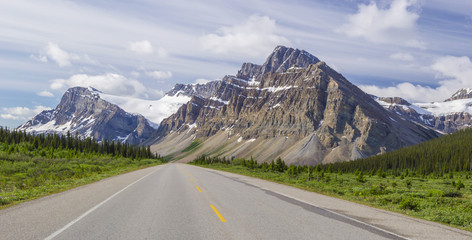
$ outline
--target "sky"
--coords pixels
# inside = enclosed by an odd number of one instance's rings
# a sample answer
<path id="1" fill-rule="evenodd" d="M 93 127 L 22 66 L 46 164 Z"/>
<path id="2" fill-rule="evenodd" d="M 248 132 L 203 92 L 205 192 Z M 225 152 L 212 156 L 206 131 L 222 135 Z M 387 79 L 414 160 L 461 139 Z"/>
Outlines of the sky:
<path id="1" fill-rule="evenodd" d="M 107 94 L 145 99 L 159 99 L 177 83 L 202 83 L 236 74 L 243 62 L 262 63 L 278 44 L 305 50 L 316 56 L 365 91 L 378 96 L 400 96 L 412 102 L 443 101 L 461 88 L 472 88 L 472 0 L 466 0 L 297 0 L 205 1 L 161 0 L 40 0 L 0 0 L 0 126 L 17 127 L 42 111 L 54 108 L 60 101 L 62 94 L 71 86 L 92 86 Z"/>

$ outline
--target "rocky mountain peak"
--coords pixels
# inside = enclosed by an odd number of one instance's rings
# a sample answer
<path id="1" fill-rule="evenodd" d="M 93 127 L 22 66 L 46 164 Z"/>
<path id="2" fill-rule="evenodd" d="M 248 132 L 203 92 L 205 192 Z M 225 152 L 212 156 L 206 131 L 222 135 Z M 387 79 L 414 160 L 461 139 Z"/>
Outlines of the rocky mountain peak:
<path id="1" fill-rule="evenodd" d="M 126 112 L 119 107 L 104 100 L 100 96 L 100 91 L 92 88 L 75 87 L 67 90 L 64 94 L 60 102 L 55 109 L 42 112 L 17 129 L 39 134 L 46 133 L 66 134 L 67 132 L 76 133 L 83 138 L 92 137 L 100 141 L 104 140 L 126 142 L 134 145 L 142 143 L 145 140 L 155 131 L 144 117 L 140 115 L 132 114 Z"/>
<path id="2" fill-rule="evenodd" d="M 461 99 L 465 99 L 472 98 L 472 88 L 464 88 L 459 90 L 454 94 L 453 94 L 451 98 L 445 100 L 445 102 L 450 101 Z"/>
<path id="3" fill-rule="evenodd" d="M 199 96 L 204 98 L 208 98 L 212 96 L 221 82 L 220 80 L 214 80 L 216 81 L 211 81 L 207 83 L 201 84 L 176 84 L 170 91 L 166 93 L 166 95 L 171 96 L 177 96 L 175 97 L 184 96 L 191 97 L 195 96 Z"/>
<path id="4" fill-rule="evenodd" d="M 277 46 L 274 50 L 269 56 L 265 62 L 262 66 L 261 71 L 262 74 L 269 72 L 275 72 L 279 73 L 284 72 L 290 68 L 293 67 L 305 68 L 312 64 L 317 64 L 320 60 L 306 51 L 293 48 L 289 48 L 284 46 Z"/>
<path id="5" fill-rule="evenodd" d="M 194 97 L 174 114 L 162 121 L 154 138 L 149 142 L 153 144 L 152 150 L 164 155 L 178 155 L 193 141 L 200 141 L 202 146 L 194 155 L 213 153 L 223 156 L 249 157 L 253 156 L 260 161 L 269 161 L 279 156 L 289 163 L 302 164 L 313 164 L 342 161 L 373 155 L 424 141 L 439 136 L 436 132 L 409 122 L 386 110 L 371 97 L 327 65 L 312 55 L 301 50 L 279 46 L 273 51 L 262 66 L 245 62 L 236 77 L 228 75 L 223 78 L 211 98 Z M 193 156 L 183 154 L 189 161 Z M 401 101 L 396 98 L 391 101 Z"/>
<path id="6" fill-rule="evenodd" d="M 242 79 L 249 80 L 253 77 L 255 79 L 262 75 L 266 73 L 272 72 L 281 73 L 286 71 L 291 68 L 306 68 L 312 64 L 320 63 L 320 60 L 306 51 L 293 48 L 289 48 L 284 46 L 277 46 L 274 50 L 268 57 L 263 65 L 259 65 L 251 63 L 244 63 L 236 76 L 237 77 Z"/>
<path id="7" fill-rule="evenodd" d="M 260 65 L 255 64 L 251 63 L 243 63 L 242 67 L 241 68 L 238 72 L 236 76 L 238 78 L 248 80 L 259 75 L 260 75 L 262 66 Z"/>

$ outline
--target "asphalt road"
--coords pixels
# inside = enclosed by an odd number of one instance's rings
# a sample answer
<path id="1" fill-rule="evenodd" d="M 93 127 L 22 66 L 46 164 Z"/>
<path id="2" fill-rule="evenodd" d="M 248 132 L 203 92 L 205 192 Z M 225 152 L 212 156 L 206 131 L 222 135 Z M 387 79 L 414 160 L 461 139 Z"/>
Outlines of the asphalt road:
<path id="1" fill-rule="evenodd" d="M 183 164 L 167 164 L 115 177 L 69 191 L 19 205 L 0 211 L 0 239 L 394 239 L 415 238 L 432 239 L 440 237 L 435 231 L 443 234 L 441 239 L 466 239 L 472 237 L 466 232 L 431 223 L 393 214 L 340 200 L 260 180 Z M 382 223 L 362 219 L 382 219 L 382 213 L 388 221 L 406 221 L 406 226 L 392 226 L 382 227 Z M 333 207 L 318 207 L 324 204 L 337 204 L 339 208 Z M 369 209 L 374 212 L 374 217 L 369 216 Z M 414 228 L 427 228 L 420 231 Z M 359 217 L 356 211 L 362 212 Z M 434 236 L 427 236 L 433 232 Z"/>

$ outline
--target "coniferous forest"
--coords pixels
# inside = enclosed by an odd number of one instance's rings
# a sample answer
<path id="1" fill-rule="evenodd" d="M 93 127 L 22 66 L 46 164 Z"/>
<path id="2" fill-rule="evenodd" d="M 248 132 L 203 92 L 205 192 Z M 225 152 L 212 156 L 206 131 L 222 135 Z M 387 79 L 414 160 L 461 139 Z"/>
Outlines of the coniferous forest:
<path id="1" fill-rule="evenodd" d="M 12 131 L 0 127 L 0 208 L 23 201 L 43 196 L 95 181 L 118 174 L 148 166 L 164 163 L 162 159 L 151 152 L 150 147 L 129 146 L 129 144 L 111 141 L 98 142 L 92 138 L 81 139 L 77 135 L 73 136 L 69 133 L 65 135 L 49 134 L 34 135 L 19 131 Z"/>
<path id="2" fill-rule="evenodd" d="M 354 161 L 330 164 L 321 166 L 325 170 L 330 168 L 334 171 L 350 172 L 363 171 L 365 172 L 381 170 L 390 172 L 396 175 L 407 169 L 420 175 L 436 174 L 441 175 L 445 173 L 461 171 L 470 171 L 472 168 L 472 128 L 458 131 L 450 135 L 446 135 L 430 141 L 393 151 L 380 155 Z"/>
<path id="3" fill-rule="evenodd" d="M 101 144 L 92 138 L 80 139 L 77 135 L 73 136 L 68 132 L 66 135 L 50 134 L 46 134 L 35 135 L 20 131 L 12 131 L 0 127 L 0 144 L 2 150 L 10 154 L 19 152 L 24 153 L 30 156 L 38 156 L 52 158 L 62 158 L 81 157 L 89 155 L 107 155 L 115 157 L 120 157 L 136 159 L 149 158 L 158 158 L 152 154 L 149 147 L 144 147 L 130 146 L 130 144 L 104 140 Z"/>

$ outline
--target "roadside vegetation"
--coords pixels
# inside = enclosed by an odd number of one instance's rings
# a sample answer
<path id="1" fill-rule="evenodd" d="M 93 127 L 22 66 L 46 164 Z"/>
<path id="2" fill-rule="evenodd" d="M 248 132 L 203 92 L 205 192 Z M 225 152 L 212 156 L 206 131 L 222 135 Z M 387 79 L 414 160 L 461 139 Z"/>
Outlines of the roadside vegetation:
<path id="1" fill-rule="evenodd" d="M 472 148 L 472 129 L 468 129 L 424 143 L 366 159 L 340 163 L 312 166 L 287 166 L 281 158 L 269 163 L 259 163 L 252 159 L 230 159 L 202 156 L 189 163 L 196 165 L 260 178 L 293 186 L 311 191 L 317 192 L 372 206 L 402 213 L 408 215 L 453 226 L 472 231 L 472 174 L 471 170 Z"/>
<path id="2" fill-rule="evenodd" d="M 0 128 L 0 209 L 25 201 L 66 190 L 78 186 L 137 169 L 164 163 L 165 161 L 151 153 L 149 147 L 135 147 L 125 144 L 105 141 L 101 143 L 89 138 L 83 139 L 68 134 L 64 136 L 56 135 L 34 135 Z"/>

